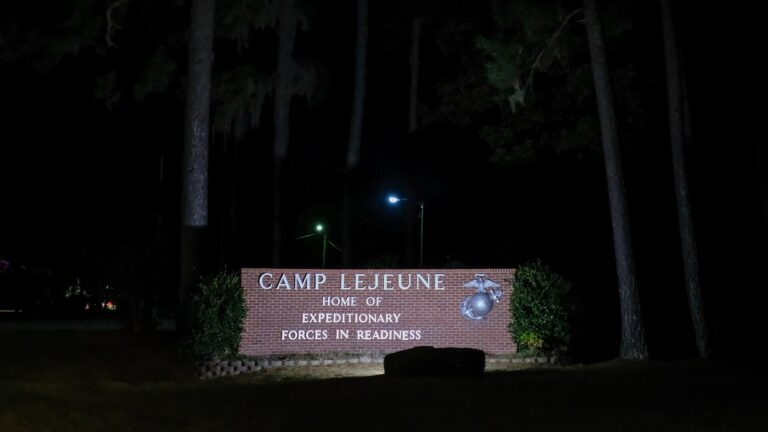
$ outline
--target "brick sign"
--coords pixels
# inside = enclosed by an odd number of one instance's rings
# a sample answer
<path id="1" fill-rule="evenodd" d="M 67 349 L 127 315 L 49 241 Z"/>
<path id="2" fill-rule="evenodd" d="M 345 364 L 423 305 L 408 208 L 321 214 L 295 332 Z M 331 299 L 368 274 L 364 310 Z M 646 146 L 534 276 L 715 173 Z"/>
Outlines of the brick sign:
<path id="1" fill-rule="evenodd" d="M 340 352 L 350 353 L 391 352 L 418 346 L 479 348 L 490 354 L 508 354 L 517 351 L 506 328 L 509 322 L 508 301 L 514 269 L 343 269 L 337 270 L 250 268 L 242 270 L 242 282 L 247 304 L 247 314 L 241 341 L 241 353 L 252 356 Z"/>

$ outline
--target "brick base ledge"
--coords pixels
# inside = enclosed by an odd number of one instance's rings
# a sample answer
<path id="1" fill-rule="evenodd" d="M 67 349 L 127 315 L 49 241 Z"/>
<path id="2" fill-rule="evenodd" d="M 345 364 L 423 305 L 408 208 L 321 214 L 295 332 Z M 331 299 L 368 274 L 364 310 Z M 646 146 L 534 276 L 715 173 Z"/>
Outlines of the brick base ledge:
<path id="1" fill-rule="evenodd" d="M 265 369 L 290 366 L 315 366 L 353 364 L 383 364 L 385 353 L 371 353 L 358 355 L 340 356 L 331 356 L 323 358 L 308 358 L 304 356 L 258 357 L 230 360 L 213 360 L 196 363 L 198 378 L 203 379 L 208 379 L 226 376 L 232 376 L 260 371 Z M 561 358 L 555 355 L 549 356 L 517 357 L 490 355 L 486 354 L 486 364 L 558 364 L 562 362 Z"/>

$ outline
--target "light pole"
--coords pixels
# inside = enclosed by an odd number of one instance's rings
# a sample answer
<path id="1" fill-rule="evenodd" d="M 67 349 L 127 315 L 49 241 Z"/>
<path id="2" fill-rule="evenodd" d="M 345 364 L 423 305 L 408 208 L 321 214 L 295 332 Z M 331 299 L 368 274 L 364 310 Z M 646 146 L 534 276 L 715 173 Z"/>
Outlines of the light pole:
<path id="1" fill-rule="evenodd" d="M 315 227 L 315 231 L 316 232 L 297 237 L 296 240 L 299 240 L 315 236 L 322 234 L 323 239 L 321 268 L 325 268 L 326 264 L 326 254 L 328 241 L 327 236 L 327 232 L 323 224 L 318 223 Z"/>
<path id="2" fill-rule="evenodd" d="M 419 206 L 420 231 L 419 252 L 419 267 L 423 267 L 424 235 L 424 201 L 415 201 Z M 391 205 L 395 205 L 401 201 L 408 201 L 407 198 L 398 197 L 397 195 L 388 195 L 387 200 Z"/>
<path id="3" fill-rule="evenodd" d="M 327 240 L 327 231 L 325 231 L 324 226 L 321 224 L 317 224 L 315 228 L 316 231 L 323 234 L 322 258 L 322 268 L 324 269 L 326 266 L 326 262 Z"/>

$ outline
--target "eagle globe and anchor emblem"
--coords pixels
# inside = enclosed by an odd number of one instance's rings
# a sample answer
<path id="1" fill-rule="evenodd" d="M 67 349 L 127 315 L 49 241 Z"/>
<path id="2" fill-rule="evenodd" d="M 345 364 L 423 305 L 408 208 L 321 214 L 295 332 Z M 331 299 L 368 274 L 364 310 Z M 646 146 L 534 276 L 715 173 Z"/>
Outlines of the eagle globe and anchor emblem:
<path id="1" fill-rule="evenodd" d="M 501 286 L 497 283 L 490 279 L 484 274 L 476 274 L 475 279 L 463 284 L 465 288 L 477 289 L 475 293 L 462 300 L 460 307 L 461 313 L 466 319 L 479 320 L 483 319 L 491 310 L 494 304 L 499 302 L 502 295 Z"/>

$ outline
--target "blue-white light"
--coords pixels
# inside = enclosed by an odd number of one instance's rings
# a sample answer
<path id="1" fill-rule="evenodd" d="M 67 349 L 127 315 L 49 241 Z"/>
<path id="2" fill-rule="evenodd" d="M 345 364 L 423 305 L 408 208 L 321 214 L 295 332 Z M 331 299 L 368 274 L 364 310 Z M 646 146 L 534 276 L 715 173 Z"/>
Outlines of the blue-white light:
<path id="1" fill-rule="evenodd" d="M 387 199 L 390 204 L 395 204 L 402 200 L 401 199 L 394 195 L 390 195 Z"/>

